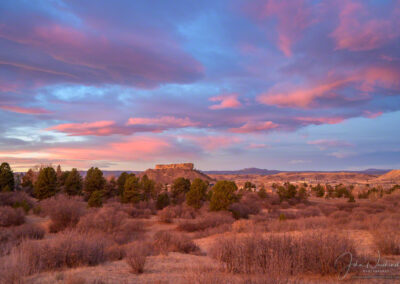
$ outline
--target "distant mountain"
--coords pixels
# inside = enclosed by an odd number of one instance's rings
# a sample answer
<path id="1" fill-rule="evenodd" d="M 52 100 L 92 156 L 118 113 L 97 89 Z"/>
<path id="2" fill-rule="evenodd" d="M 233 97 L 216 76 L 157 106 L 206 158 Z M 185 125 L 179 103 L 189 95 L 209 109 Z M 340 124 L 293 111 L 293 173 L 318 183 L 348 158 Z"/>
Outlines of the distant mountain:
<path id="1" fill-rule="evenodd" d="M 375 175 L 382 175 L 387 173 L 391 171 L 391 169 L 367 169 L 362 171 L 358 171 L 356 172 L 360 173 Z"/>
<path id="2" fill-rule="evenodd" d="M 225 175 L 230 174 L 235 175 L 233 174 L 240 175 L 252 174 L 263 175 L 271 175 L 276 174 L 282 172 L 282 171 L 277 170 L 273 170 L 254 168 L 247 168 L 239 170 L 234 170 L 228 171 L 230 170 L 224 171 L 225 170 L 217 171 L 202 171 L 206 174 Z"/>
<path id="3" fill-rule="evenodd" d="M 236 170 L 228 170 L 202 171 L 206 174 L 219 175 L 249 175 L 253 174 L 260 175 L 271 175 L 281 173 L 312 173 L 316 172 L 329 173 L 337 173 L 342 172 L 357 173 L 373 175 L 382 175 L 387 173 L 391 171 L 390 169 L 369 169 L 357 171 L 348 171 L 344 170 L 336 171 L 306 171 L 308 170 L 302 171 L 288 171 L 272 170 L 256 168 L 244 168 L 246 169 Z"/>

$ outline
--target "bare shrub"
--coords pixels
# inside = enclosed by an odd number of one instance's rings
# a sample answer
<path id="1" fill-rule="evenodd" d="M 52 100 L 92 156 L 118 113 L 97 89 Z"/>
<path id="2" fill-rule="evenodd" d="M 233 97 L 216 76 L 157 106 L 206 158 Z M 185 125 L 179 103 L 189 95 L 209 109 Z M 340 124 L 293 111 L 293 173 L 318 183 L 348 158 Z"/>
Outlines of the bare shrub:
<path id="1" fill-rule="evenodd" d="M 254 224 L 254 222 L 250 220 L 236 220 L 232 225 L 232 231 L 237 233 L 250 232 L 254 230 L 255 229 Z"/>
<path id="2" fill-rule="evenodd" d="M 394 228 L 390 229 L 392 230 L 388 230 L 380 231 L 382 230 L 372 232 L 374 243 L 381 253 L 388 255 L 400 255 L 400 233 Z"/>
<path id="3" fill-rule="evenodd" d="M 194 244 L 192 240 L 181 234 L 164 231 L 159 231 L 154 234 L 153 240 L 153 246 L 156 251 L 162 254 L 166 255 L 170 252 L 195 253 L 199 252 L 199 248 Z"/>
<path id="4" fill-rule="evenodd" d="M 85 211 L 85 203 L 76 197 L 70 197 L 63 195 L 57 195 L 57 196 L 41 201 L 41 207 L 44 214 L 50 216 L 51 222 L 49 228 L 50 232 L 58 232 L 70 227 L 74 227 L 78 223 L 80 218 L 84 215 Z"/>
<path id="5" fill-rule="evenodd" d="M 188 219 L 192 219 L 196 218 L 196 213 L 195 209 L 189 206 L 183 205 L 178 205 L 174 206 L 168 206 L 158 212 L 158 219 L 160 222 L 167 223 L 171 223 L 173 219 L 178 218 Z"/>
<path id="6" fill-rule="evenodd" d="M 342 268 L 347 264 L 343 259 L 335 263 L 338 256 L 344 252 L 352 252 L 355 256 L 355 249 L 350 239 L 335 233 L 312 232 L 302 234 L 298 237 L 287 235 L 269 235 L 268 237 L 256 236 L 256 235 L 240 237 L 236 236 L 224 237 L 217 239 L 211 249 L 211 256 L 221 262 L 226 270 L 230 272 L 241 273 L 267 273 L 274 276 L 291 275 L 296 275 L 302 273 L 315 273 L 323 275 L 337 273 L 336 268 Z"/>
<path id="7" fill-rule="evenodd" d="M 23 224 L 25 221 L 25 214 L 23 210 L 24 209 L 18 208 L 15 209 L 9 206 L 1 206 L 0 209 L 0 227 L 17 226 Z"/>
<path id="8" fill-rule="evenodd" d="M 138 220 L 130 219 L 127 213 L 114 207 L 105 206 L 105 207 L 98 209 L 94 209 L 87 214 L 83 217 L 82 217 L 77 226 L 78 231 L 87 233 L 90 232 L 99 232 L 106 233 L 113 238 L 113 240 L 120 244 L 126 243 L 133 240 L 140 238 L 143 234 L 144 230 L 144 223 Z"/>
<path id="9" fill-rule="evenodd" d="M 134 242 L 127 248 L 126 253 L 126 257 L 125 259 L 128 264 L 131 268 L 133 273 L 138 274 L 143 273 L 145 264 L 146 263 L 146 259 L 149 253 L 149 250 L 147 246 L 144 242 Z"/>
<path id="10" fill-rule="evenodd" d="M 13 192 L 0 192 L 0 206 L 8 206 L 19 207 L 18 204 L 27 204 L 25 205 L 29 207 L 27 208 L 31 208 L 35 205 L 34 199 L 24 192 L 19 191 L 15 191 Z"/>
<path id="11" fill-rule="evenodd" d="M 96 265 L 107 260 L 107 256 L 105 250 L 109 242 L 102 236 L 91 234 L 82 234 L 72 231 L 68 231 L 60 233 L 54 238 L 42 240 L 31 240 L 23 241 L 18 247 L 14 248 L 10 255 L 6 257 L 7 267 L 12 271 L 18 270 L 21 275 L 25 275 L 67 267 L 76 267 L 86 265 Z"/>
<path id="12" fill-rule="evenodd" d="M 227 212 L 211 212 L 207 213 L 199 218 L 193 220 L 189 220 L 181 221 L 178 225 L 178 230 L 189 232 L 201 231 L 205 230 L 209 228 L 214 228 L 224 224 L 231 224 L 234 222 L 234 218 Z"/>
<path id="13" fill-rule="evenodd" d="M 326 216 L 330 216 L 333 212 L 337 211 L 337 207 L 333 205 L 327 204 L 319 204 L 318 206 L 321 212 Z"/>
<path id="14" fill-rule="evenodd" d="M 41 226 L 33 224 L 23 224 L 23 225 L 0 230 L 0 257 L 8 254 L 11 252 L 12 248 L 20 244 L 23 239 L 42 239 L 45 234 L 45 230 Z"/>

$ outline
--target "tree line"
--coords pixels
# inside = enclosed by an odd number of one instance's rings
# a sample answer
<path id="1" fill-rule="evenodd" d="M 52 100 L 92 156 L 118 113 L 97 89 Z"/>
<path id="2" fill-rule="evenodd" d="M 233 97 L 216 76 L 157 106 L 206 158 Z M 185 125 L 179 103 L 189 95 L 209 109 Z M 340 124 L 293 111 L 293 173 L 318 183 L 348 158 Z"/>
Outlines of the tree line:
<path id="1" fill-rule="evenodd" d="M 37 172 L 30 168 L 22 177 L 18 176 L 18 186 L 16 186 L 14 174 L 8 163 L 2 163 L 0 169 L 0 191 L 6 191 L 23 190 L 39 200 L 50 198 L 58 193 L 62 193 L 72 196 L 83 196 L 90 207 L 98 207 L 102 206 L 103 201 L 112 198 L 117 198 L 123 203 L 134 203 L 154 201 L 157 209 L 162 209 L 170 204 L 175 205 L 185 203 L 190 206 L 198 209 L 208 200 L 210 204 L 210 210 L 227 210 L 232 203 L 237 202 L 240 198 L 236 184 L 232 181 L 219 181 L 211 188 L 209 182 L 198 178 L 191 181 L 183 177 L 175 179 L 168 190 L 167 185 L 162 185 L 144 175 L 140 177 L 132 173 L 123 172 L 117 178 L 112 177 L 107 180 L 100 169 L 96 167 L 91 167 L 83 178 L 79 171 L 75 168 L 69 171 L 63 171 L 60 165 L 55 169 L 51 166 L 46 166 L 40 167 Z M 245 188 L 253 189 L 254 185 L 250 184 Z"/>

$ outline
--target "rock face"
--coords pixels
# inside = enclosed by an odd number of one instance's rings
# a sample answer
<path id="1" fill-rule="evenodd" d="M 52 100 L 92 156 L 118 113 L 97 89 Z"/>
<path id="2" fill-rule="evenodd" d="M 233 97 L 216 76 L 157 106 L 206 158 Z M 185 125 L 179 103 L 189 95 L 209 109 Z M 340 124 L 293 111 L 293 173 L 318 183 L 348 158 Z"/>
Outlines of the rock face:
<path id="1" fill-rule="evenodd" d="M 155 166 L 156 171 L 157 170 L 164 169 L 179 169 L 190 170 L 194 170 L 194 164 L 192 163 L 181 163 L 179 164 L 159 164 Z"/>
<path id="2" fill-rule="evenodd" d="M 203 173 L 199 171 L 194 169 L 194 163 L 185 163 L 183 164 L 179 164 L 157 165 L 156 164 L 155 169 L 149 169 L 142 173 L 141 176 L 145 174 L 151 179 L 158 183 L 165 184 L 171 184 L 177 178 L 182 177 L 190 179 L 192 182 L 195 178 L 199 178 L 208 181 L 212 181 L 212 178 Z"/>

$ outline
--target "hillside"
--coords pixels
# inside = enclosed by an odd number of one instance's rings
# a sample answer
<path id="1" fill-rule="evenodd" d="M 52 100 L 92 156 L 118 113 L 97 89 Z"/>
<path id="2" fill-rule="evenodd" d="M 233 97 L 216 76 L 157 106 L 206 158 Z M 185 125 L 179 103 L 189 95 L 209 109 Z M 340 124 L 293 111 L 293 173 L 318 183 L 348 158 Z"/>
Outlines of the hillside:
<path id="1" fill-rule="evenodd" d="M 393 170 L 376 178 L 376 180 L 381 181 L 389 181 L 400 182 L 400 170 Z"/>
<path id="2" fill-rule="evenodd" d="M 207 175 L 197 170 L 192 170 L 176 168 L 172 168 L 168 169 L 149 169 L 139 175 L 142 176 L 145 174 L 151 179 L 156 181 L 157 183 L 166 184 L 170 184 L 177 178 L 182 177 L 190 179 L 192 182 L 195 178 L 199 178 L 203 180 L 211 181 L 214 180 Z"/>

